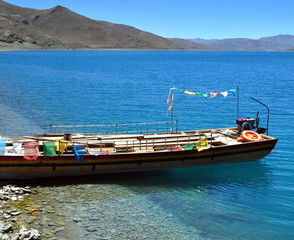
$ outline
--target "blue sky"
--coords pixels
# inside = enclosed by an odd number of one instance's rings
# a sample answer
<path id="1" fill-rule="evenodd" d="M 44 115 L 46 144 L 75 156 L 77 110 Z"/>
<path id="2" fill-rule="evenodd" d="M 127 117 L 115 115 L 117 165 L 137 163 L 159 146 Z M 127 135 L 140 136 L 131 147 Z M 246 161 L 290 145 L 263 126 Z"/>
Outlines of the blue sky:
<path id="1" fill-rule="evenodd" d="M 94 19 L 129 25 L 165 37 L 194 38 L 204 38 L 209 39 L 218 38 L 230 38 L 241 37 L 258 39 L 257 38 L 282 34 L 289 34 L 294 35 L 294 0 L 82 0 L 84 1 L 74 0 L 7 0 L 9 3 L 24 7 L 39 9 L 45 9 L 60 5 L 87 17 Z"/>

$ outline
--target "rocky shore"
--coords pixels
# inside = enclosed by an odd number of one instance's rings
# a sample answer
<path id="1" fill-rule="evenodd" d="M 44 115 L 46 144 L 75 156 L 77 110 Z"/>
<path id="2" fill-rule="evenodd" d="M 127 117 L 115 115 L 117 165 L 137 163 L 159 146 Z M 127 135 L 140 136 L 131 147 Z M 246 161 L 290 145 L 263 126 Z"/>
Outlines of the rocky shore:
<path id="1" fill-rule="evenodd" d="M 30 229 L 26 228 L 24 224 L 19 221 L 19 216 L 23 213 L 19 209 L 13 208 L 15 204 L 14 203 L 23 201 L 26 196 L 35 193 L 28 187 L 24 187 L 24 188 L 11 185 L 4 185 L 0 190 L 0 199 L 1 203 L 0 210 L 0 240 L 35 240 L 40 239 L 41 235 L 40 235 L 38 230 L 34 229 Z"/>
<path id="2" fill-rule="evenodd" d="M 6 185 L 0 188 L 0 197 L 1 201 L 0 212 L 0 240 L 65 240 L 69 239 L 74 240 L 88 239 L 92 240 L 127 240 L 132 239 L 140 240 L 151 239 L 174 240 L 178 239 L 189 240 L 196 240 L 201 239 L 201 233 L 191 226 L 184 224 L 170 212 L 165 210 L 163 205 L 157 203 L 150 199 L 148 192 L 141 194 L 140 187 L 131 188 L 115 184 L 104 184 L 100 182 L 92 184 L 76 184 L 52 185 L 48 186 L 20 187 L 12 185 Z"/>
<path id="3" fill-rule="evenodd" d="M 40 239 L 44 240 L 81 239 L 78 232 L 73 227 L 67 223 L 67 217 L 62 207 L 56 205 L 56 201 L 50 197 L 50 193 L 43 191 L 43 188 L 39 187 L 20 187 L 13 185 L 5 185 L 0 188 L 0 199 L 1 203 L 0 208 L 0 240 L 36 240 Z"/>
<path id="4" fill-rule="evenodd" d="M 67 215 L 66 221 L 68 226 L 72 226 L 73 230 L 79 230 L 75 235 L 71 234 L 74 239 L 109 240 L 151 240 L 149 239 L 174 240 L 178 239 L 187 240 L 200 240 L 200 234 L 195 228 L 184 224 L 170 212 L 166 212 L 164 208 L 158 204 L 156 204 L 148 198 L 148 194 L 139 194 L 131 189 L 117 184 L 81 184 L 79 185 L 69 185 L 54 187 L 50 187 L 45 190 L 49 192 L 50 198 L 54 199 L 59 206 L 63 206 L 63 210 Z M 65 236 L 65 231 L 62 236 Z"/>

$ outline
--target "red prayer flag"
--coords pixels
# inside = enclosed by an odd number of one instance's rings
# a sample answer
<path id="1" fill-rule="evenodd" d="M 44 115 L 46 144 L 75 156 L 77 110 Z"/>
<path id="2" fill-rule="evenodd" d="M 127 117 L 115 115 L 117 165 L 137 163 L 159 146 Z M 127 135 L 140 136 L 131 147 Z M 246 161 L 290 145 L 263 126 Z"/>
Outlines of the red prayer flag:
<path id="1" fill-rule="evenodd" d="M 218 94 L 218 92 L 214 93 L 209 93 L 211 97 L 212 98 L 216 97 Z"/>

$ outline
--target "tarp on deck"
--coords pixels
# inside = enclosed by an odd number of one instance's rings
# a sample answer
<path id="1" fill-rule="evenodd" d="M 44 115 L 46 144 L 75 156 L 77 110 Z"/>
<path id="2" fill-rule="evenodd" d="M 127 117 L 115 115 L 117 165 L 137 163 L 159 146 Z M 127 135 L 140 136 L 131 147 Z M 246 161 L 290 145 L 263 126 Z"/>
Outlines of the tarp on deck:
<path id="1" fill-rule="evenodd" d="M 195 146 L 195 144 L 193 143 L 192 143 L 185 145 L 183 148 L 186 150 L 193 150 Z"/>
<path id="2" fill-rule="evenodd" d="M 14 140 L 12 141 L 13 147 L 13 149 L 15 153 L 19 154 L 23 153 L 22 148 L 22 142 L 19 142 Z"/>
<path id="3" fill-rule="evenodd" d="M 56 146 L 55 142 L 43 142 L 44 156 L 45 157 L 56 157 Z"/>
<path id="4" fill-rule="evenodd" d="M 73 145 L 74 152 L 76 161 L 81 162 L 84 160 L 85 151 L 85 147 L 84 147 L 77 145 Z"/>
<path id="5" fill-rule="evenodd" d="M 68 145 L 68 142 L 67 142 L 63 140 L 59 139 L 57 140 L 56 141 L 56 151 L 60 152 L 60 154 L 63 154 L 66 149 Z"/>
<path id="6" fill-rule="evenodd" d="M 6 143 L 6 139 L 0 138 L 0 155 L 4 155 L 5 153 Z"/>
<path id="7" fill-rule="evenodd" d="M 203 138 L 195 142 L 196 148 L 199 152 L 206 149 L 210 148 L 209 144 L 208 146 L 207 138 Z"/>

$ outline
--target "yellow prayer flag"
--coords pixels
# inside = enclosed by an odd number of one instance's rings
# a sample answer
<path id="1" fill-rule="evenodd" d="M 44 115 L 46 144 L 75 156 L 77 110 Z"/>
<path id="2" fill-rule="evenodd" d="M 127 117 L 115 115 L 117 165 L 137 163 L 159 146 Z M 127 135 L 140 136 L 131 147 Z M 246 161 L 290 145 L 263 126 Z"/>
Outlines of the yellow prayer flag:
<path id="1" fill-rule="evenodd" d="M 58 151 L 62 154 L 63 154 L 65 150 L 68 145 L 68 142 L 67 142 L 63 140 L 59 139 L 57 140 L 56 141 L 56 151 Z"/>
<path id="2" fill-rule="evenodd" d="M 191 95 L 196 95 L 196 93 L 188 91 L 189 90 L 185 90 L 184 93 Z"/>
<path id="3" fill-rule="evenodd" d="M 200 152 L 200 151 L 210 148 L 209 144 L 208 146 L 207 138 L 203 138 L 195 142 L 196 149 Z"/>

